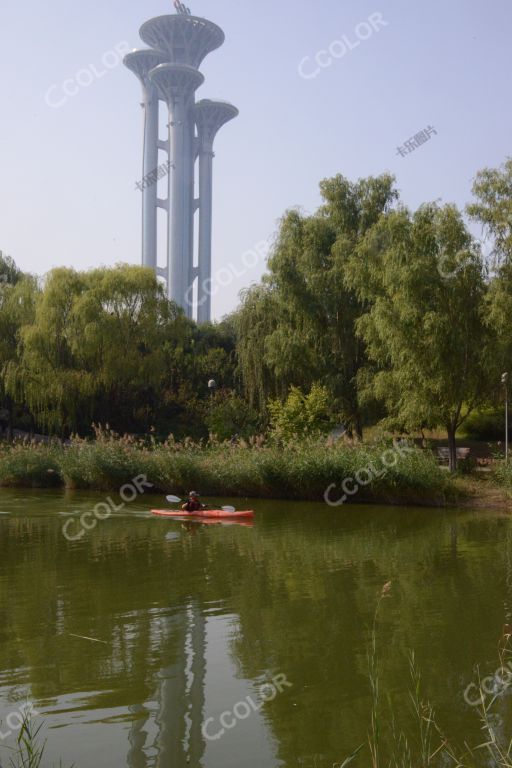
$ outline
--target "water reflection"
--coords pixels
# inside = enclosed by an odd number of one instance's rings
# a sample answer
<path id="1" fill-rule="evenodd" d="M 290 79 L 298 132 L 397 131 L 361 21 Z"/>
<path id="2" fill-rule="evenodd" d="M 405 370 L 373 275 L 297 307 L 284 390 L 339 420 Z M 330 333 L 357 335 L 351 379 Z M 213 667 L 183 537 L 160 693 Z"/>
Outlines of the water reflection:
<path id="1" fill-rule="evenodd" d="M 369 717 L 367 646 L 376 600 L 384 582 L 393 582 L 379 625 L 382 690 L 389 694 L 403 723 L 412 723 L 407 691 L 407 653 L 414 648 L 428 694 L 444 727 L 459 740 L 480 736 L 478 719 L 463 700 L 463 690 L 475 677 L 475 664 L 487 675 L 497 668 L 497 646 L 504 622 L 510 622 L 512 530 L 508 518 L 427 510 L 347 509 L 340 515 L 316 505 L 256 505 L 259 512 L 255 527 L 184 524 L 158 520 L 125 515 L 103 522 L 82 542 L 68 543 L 61 534 L 61 510 L 87 508 L 97 499 L 78 493 L 71 500 L 56 493 L 23 494 L 2 491 L 0 526 L 0 716 L 3 720 L 14 704 L 29 698 L 44 713 L 49 727 L 48 764 L 61 758 L 82 768 L 163 768 L 188 766 L 210 768 L 265 768 L 333 765 L 366 739 Z M 201 729 L 206 717 L 217 718 L 277 674 L 284 674 L 293 686 L 214 742 L 206 740 Z M 510 714 L 507 696 L 498 710 L 505 723 Z"/>
<path id="2" fill-rule="evenodd" d="M 158 728 L 157 746 L 158 756 L 156 765 L 160 768 L 171 765 L 177 768 L 184 768 L 189 764 L 200 765 L 205 749 L 202 727 L 204 719 L 204 697 L 206 665 L 205 654 L 205 620 L 197 605 L 190 604 L 186 611 L 177 616 L 166 618 L 164 622 L 163 634 L 171 640 L 177 652 L 174 662 L 159 673 L 160 680 L 157 694 L 158 710 L 156 721 Z"/>

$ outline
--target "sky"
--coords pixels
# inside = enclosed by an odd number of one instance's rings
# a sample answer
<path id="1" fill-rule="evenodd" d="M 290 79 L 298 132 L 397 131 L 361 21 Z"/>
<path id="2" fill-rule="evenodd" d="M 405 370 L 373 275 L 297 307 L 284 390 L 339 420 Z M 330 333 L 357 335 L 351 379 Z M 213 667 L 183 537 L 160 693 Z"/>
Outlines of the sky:
<path id="1" fill-rule="evenodd" d="M 237 307 L 240 291 L 258 281 L 266 268 L 261 243 L 272 240 L 284 211 L 295 206 L 312 214 L 320 204 L 319 180 L 340 173 L 352 180 L 389 171 L 395 175 L 403 202 L 413 209 L 425 201 L 453 202 L 463 207 L 470 201 L 472 181 L 479 168 L 499 166 L 511 153 L 512 121 L 510 31 L 512 24 L 511 0 L 321 0 L 316 3 L 305 0 L 187 0 L 193 14 L 215 21 L 226 33 L 225 45 L 207 57 L 200 68 L 206 78 L 196 97 L 228 100 L 240 109 L 239 117 L 222 128 L 216 139 L 214 168 L 213 313 L 217 320 Z M 134 185 L 141 177 L 142 147 L 141 89 L 136 77 L 122 65 L 119 51 L 144 47 L 137 31 L 147 18 L 173 12 L 172 0 L 70 0 L 0 0 L 2 43 L 0 47 L 2 107 L 0 123 L 0 249 L 12 256 L 23 270 L 42 275 L 57 265 L 80 269 L 141 261 L 141 194 Z M 397 148 L 427 127 L 433 128 L 427 141 L 402 157 Z"/>

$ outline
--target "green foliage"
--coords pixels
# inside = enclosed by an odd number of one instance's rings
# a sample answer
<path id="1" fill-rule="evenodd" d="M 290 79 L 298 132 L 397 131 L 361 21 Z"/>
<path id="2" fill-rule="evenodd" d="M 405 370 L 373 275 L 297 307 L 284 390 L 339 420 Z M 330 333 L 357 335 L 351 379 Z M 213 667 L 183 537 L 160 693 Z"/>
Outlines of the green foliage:
<path id="1" fill-rule="evenodd" d="M 349 435 L 362 436 L 363 425 L 380 419 L 383 427 L 404 432 L 445 426 L 449 439 L 452 470 L 456 465 L 455 434 L 466 422 L 468 435 L 485 432 L 485 409 L 497 400 L 500 374 L 512 367 L 512 158 L 500 168 L 480 171 L 473 187 L 474 201 L 466 210 L 492 241 L 497 261 L 492 272 L 456 207 L 425 204 L 412 214 L 400 204 L 394 180 L 389 174 L 351 182 L 340 175 L 320 182 L 322 204 L 313 215 L 289 209 L 281 220 L 269 262 L 269 274 L 243 294 L 240 309 L 222 323 L 197 326 L 167 298 L 153 271 L 128 265 L 82 272 L 62 268 L 51 271 L 41 284 L 20 271 L 11 259 L 0 254 L 0 422 L 67 438 L 72 432 L 90 436 L 92 423 L 111 425 L 116 432 L 165 438 L 168 434 L 202 440 L 211 432 L 223 440 L 237 434 L 246 437 L 269 425 L 286 440 L 295 434 L 306 435 L 327 429 L 332 420 L 345 423 Z M 207 383 L 213 377 L 218 385 L 217 394 L 211 402 Z"/>
<path id="2" fill-rule="evenodd" d="M 296 437 L 305 437 L 328 432 L 333 424 L 333 417 L 329 393 L 325 387 L 315 383 L 308 395 L 304 395 L 300 388 L 292 386 L 284 403 L 278 400 L 270 401 L 268 405 L 272 430 L 276 436 L 281 437 L 285 440 L 290 440 Z"/>
<path id="3" fill-rule="evenodd" d="M 0 255 L 0 275 L 7 280 L 0 282 L 0 407 L 9 414 L 9 423 L 12 428 L 13 414 L 16 406 L 24 406 L 22 393 L 9 391 L 6 382 L 5 372 L 10 366 L 15 365 L 19 362 L 19 333 L 22 326 L 33 321 L 35 309 L 35 302 L 38 289 L 36 281 L 31 277 L 22 275 L 12 260 Z"/>
<path id="4" fill-rule="evenodd" d="M 17 266 L 12 258 L 0 251 L 0 283 L 14 285 L 22 279 L 23 274 Z"/>
<path id="5" fill-rule="evenodd" d="M 304 439 L 290 442 L 284 447 L 262 439 L 242 440 L 236 445 L 214 441 L 204 444 L 191 441 L 176 442 L 171 438 L 163 444 L 126 437 L 119 438 L 112 432 L 97 430 L 95 442 L 75 439 L 70 446 L 15 445 L 3 447 L 0 456 L 0 486 L 21 485 L 46 486 L 57 482 L 73 488 L 114 490 L 141 474 L 146 475 L 156 491 L 184 494 L 193 486 L 204 495 L 299 499 L 322 501 L 329 486 L 336 485 L 329 498 L 335 502 L 342 496 L 341 483 L 369 465 L 378 466 L 384 451 L 390 448 L 390 443 L 360 444 L 351 445 L 339 442 L 334 445 L 324 440 Z M 405 455 L 381 477 L 359 491 L 353 499 L 358 502 L 375 500 L 393 503 L 441 504 L 453 490 L 430 452 L 414 450 Z"/>
<path id="6" fill-rule="evenodd" d="M 237 344 L 236 351 L 239 370 L 250 405 L 263 410 L 267 399 L 272 396 L 283 396 L 287 389 L 274 374 L 272 366 L 266 355 L 266 339 L 278 328 L 280 311 L 276 292 L 264 277 L 262 284 L 241 292 L 242 303 L 240 309 L 232 316 L 237 336 Z"/>
<path id="7" fill-rule="evenodd" d="M 500 168 L 483 170 L 478 173 L 473 188 L 475 201 L 467 207 L 470 217 L 481 224 L 485 235 L 493 244 L 492 258 L 490 266 L 491 274 L 487 300 L 488 322 L 497 335 L 496 362 L 503 372 L 510 369 L 512 358 L 512 335 L 510 323 L 512 308 L 512 158 L 509 158 Z"/>
<path id="8" fill-rule="evenodd" d="M 118 267 L 112 270 L 96 270 L 83 275 L 70 269 L 57 269 L 50 274 L 38 299 L 33 323 L 24 325 L 20 332 L 20 361 L 8 364 L 6 382 L 8 392 L 22 398 L 41 425 L 48 429 L 63 432 L 77 429 L 85 417 L 94 418 L 94 406 L 105 413 L 109 403 L 116 402 L 121 410 L 141 391 L 151 392 L 159 383 L 165 369 L 165 346 L 167 328 L 178 316 L 166 299 L 151 270 L 135 267 Z M 89 412 L 83 413 L 85 402 Z"/>
<path id="9" fill-rule="evenodd" d="M 472 190 L 476 200 L 467 207 L 468 213 L 472 219 L 481 223 L 486 234 L 494 240 L 494 253 L 500 263 L 512 262 L 512 158 L 508 158 L 500 168 L 493 169 L 487 168 L 478 172 Z"/>
<path id="10" fill-rule="evenodd" d="M 498 407 L 489 406 L 477 409 L 470 414 L 461 429 L 462 434 L 471 439 L 480 440 L 497 440 L 504 439 L 505 426 L 504 407 Z"/>
<path id="11" fill-rule="evenodd" d="M 41 734 L 43 726 L 42 722 L 38 727 L 33 724 L 31 713 L 23 711 L 22 721 L 17 740 L 16 748 L 10 750 L 11 754 L 9 758 L 9 768 L 40 768 L 43 764 L 43 759 L 46 745 L 46 741 L 42 739 Z M 62 768 L 62 760 L 58 767 Z"/>
<path id="12" fill-rule="evenodd" d="M 205 420 L 211 434 L 221 441 L 227 440 L 235 436 L 247 438 L 256 432 L 258 424 L 258 414 L 246 401 L 230 390 L 219 390 L 207 407 L 207 415 Z"/>
<path id="13" fill-rule="evenodd" d="M 42 430 L 65 436 L 73 432 L 89 433 L 93 422 L 109 423 L 119 430 L 147 433 L 157 423 L 160 432 L 206 436 L 203 402 L 208 395 L 207 380 L 213 376 L 225 388 L 234 387 L 234 330 L 227 324 L 197 327 L 164 296 L 162 287 L 151 270 L 138 267 L 119 266 L 113 269 L 99 269 L 83 274 L 70 269 L 56 269 L 49 274 L 41 291 L 30 277 L 19 278 L 15 284 L 0 284 L 0 396 L 4 387 L 4 406 L 19 402 Z"/>
<path id="14" fill-rule="evenodd" d="M 512 464 L 500 458 L 493 465 L 492 470 L 493 478 L 497 483 L 508 491 L 512 491 Z"/>
<path id="15" fill-rule="evenodd" d="M 363 242 L 349 267 L 349 281 L 368 308 L 357 322 L 357 332 L 364 341 L 373 369 L 365 373 L 363 397 L 375 397 L 384 402 L 389 416 L 406 430 L 445 425 L 452 450 L 451 467 L 455 468 L 455 433 L 475 407 L 485 402 L 494 389 L 497 372 L 494 354 L 494 336 L 484 319 L 486 292 L 485 274 L 480 252 L 473 244 L 460 215 L 452 205 L 441 208 L 434 204 L 422 206 L 413 216 L 405 208 L 383 217 Z M 458 268 L 447 273 L 454 264 Z M 381 244 L 375 248 L 375 239 Z"/>
<path id="16" fill-rule="evenodd" d="M 297 210 L 288 211 L 283 218 L 269 264 L 270 273 L 261 284 L 244 294 L 236 320 L 238 336 L 238 357 L 242 376 L 249 398 L 263 409 L 269 398 L 284 398 L 292 385 L 307 390 L 317 381 L 329 390 L 334 406 L 350 429 L 361 435 L 362 419 L 358 400 L 356 376 L 365 359 L 364 345 L 355 333 L 355 324 L 363 309 L 354 291 L 346 285 L 346 265 L 367 232 L 392 205 L 397 197 L 392 177 L 385 175 L 352 183 L 339 175 L 320 184 L 324 204 L 314 216 L 305 216 Z"/>
<path id="17" fill-rule="evenodd" d="M 0 486 L 17 487 L 34 487 L 41 488 L 62 485 L 61 465 L 62 447 L 55 445 L 45 445 L 37 444 L 15 443 L 11 445 L 0 443 Z"/>
<path id="18" fill-rule="evenodd" d="M 369 765 L 374 768 L 386 765 L 395 768 L 413 768 L 417 766 L 439 768 L 450 765 L 456 768 L 476 768 L 483 765 L 512 768 L 512 740 L 502 727 L 499 713 L 502 708 L 496 705 L 500 698 L 499 687 L 504 691 L 508 686 L 504 678 L 497 675 L 497 692 L 490 696 L 486 681 L 480 681 L 476 698 L 476 715 L 480 723 L 483 741 L 475 746 L 471 745 L 465 740 L 462 746 L 449 739 L 441 727 L 434 708 L 425 695 L 420 671 L 413 651 L 409 651 L 409 705 L 412 709 L 414 728 L 405 732 L 398 724 L 391 694 L 387 698 L 387 707 L 383 706 L 383 699 L 380 689 L 380 672 L 382 664 L 378 640 L 378 627 L 379 613 L 383 599 L 389 597 L 392 592 L 392 582 L 386 582 L 377 603 L 371 635 L 371 642 L 368 653 L 369 683 L 371 698 L 370 725 L 368 732 L 368 743 L 357 748 L 340 766 L 349 765 L 365 746 L 369 753 L 363 765 Z M 505 657 L 511 655 L 509 644 L 510 635 L 506 635 L 504 647 L 499 648 L 500 673 L 504 668 Z M 387 751 L 382 747 L 386 743 Z"/>

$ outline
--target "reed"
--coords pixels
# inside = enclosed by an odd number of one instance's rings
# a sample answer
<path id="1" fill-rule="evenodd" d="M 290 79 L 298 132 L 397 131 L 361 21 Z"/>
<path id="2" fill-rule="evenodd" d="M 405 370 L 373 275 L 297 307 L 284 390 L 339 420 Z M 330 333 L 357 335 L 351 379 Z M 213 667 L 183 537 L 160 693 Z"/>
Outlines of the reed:
<path id="1" fill-rule="evenodd" d="M 342 483 L 349 478 L 351 490 L 357 483 L 355 478 L 362 477 L 364 481 L 353 495 L 347 496 L 345 501 L 442 505 L 454 492 L 450 479 L 440 470 L 431 452 L 414 449 L 397 457 L 396 463 L 384 472 L 378 470 L 367 484 L 369 466 L 382 471 L 382 457 L 393 453 L 392 442 L 330 444 L 324 440 L 292 441 L 282 445 L 260 438 L 234 445 L 213 440 L 207 442 L 175 441 L 171 438 L 164 443 L 118 436 L 111 432 L 98 429 L 94 442 L 76 438 L 68 445 L 5 444 L 0 447 L 0 486 L 50 487 L 63 484 L 67 487 L 96 490 L 115 490 L 138 475 L 145 474 L 156 491 L 186 493 L 192 486 L 205 495 L 323 501 L 327 489 L 331 486 L 330 500 L 337 503 L 343 495 Z"/>
<path id="2" fill-rule="evenodd" d="M 378 622 L 382 600 L 390 595 L 391 582 L 387 582 L 378 597 L 370 639 L 368 654 L 368 676 L 371 699 L 367 743 L 360 745 L 343 763 L 335 764 L 342 767 L 350 764 L 383 768 L 453 768 L 512 768 L 512 734 L 498 733 L 493 720 L 495 706 L 501 694 L 488 697 L 480 682 L 479 691 L 480 702 L 476 708 L 476 716 L 480 722 L 483 740 L 476 745 L 470 745 L 466 739 L 463 750 L 447 737 L 438 723 L 434 708 L 428 699 L 424 698 L 420 674 L 413 650 L 409 654 L 409 703 L 412 710 L 414 725 L 405 730 L 399 726 L 391 699 L 387 698 L 387 711 L 383 706 L 380 687 L 379 667 L 380 661 L 378 638 Z M 509 644 L 511 636 L 507 634 L 505 646 L 500 652 L 500 662 L 503 669 L 504 657 L 511 654 Z"/>
<path id="3" fill-rule="evenodd" d="M 46 741 L 41 738 L 41 731 L 44 724 L 34 725 L 32 715 L 28 712 L 24 712 L 22 721 L 15 748 L 9 748 L 9 768 L 41 768 L 45 751 Z M 63 768 L 62 761 L 59 764 L 59 768 Z"/>

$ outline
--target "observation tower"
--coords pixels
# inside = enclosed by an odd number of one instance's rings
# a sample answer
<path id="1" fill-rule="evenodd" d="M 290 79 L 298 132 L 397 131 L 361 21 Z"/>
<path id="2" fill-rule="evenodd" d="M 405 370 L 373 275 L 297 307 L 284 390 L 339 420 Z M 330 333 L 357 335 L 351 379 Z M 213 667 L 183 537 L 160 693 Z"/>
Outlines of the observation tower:
<path id="1" fill-rule="evenodd" d="M 224 124 L 238 115 L 238 110 L 229 103 L 206 100 L 196 102 L 195 93 L 205 80 L 199 68 L 207 55 L 220 47 L 225 39 L 224 32 L 213 22 L 192 15 L 186 6 L 175 0 L 176 14 L 160 16 L 146 21 L 140 29 L 140 38 L 150 47 L 128 53 L 123 62 L 137 77 L 142 85 L 144 117 L 143 175 L 142 190 L 142 264 L 151 268 L 166 281 L 168 297 L 184 309 L 187 316 L 201 322 L 209 322 L 211 318 L 213 174 L 214 138 Z M 167 260 L 165 266 L 158 266 L 158 207 L 167 212 Z M 167 197 L 159 199 L 157 189 L 162 167 L 168 169 Z M 162 107 L 168 110 L 168 136 L 161 138 L 159 134 L 159 120 Z M 194 218 L 198 214 L 199 243 L 194 243 Z M 199 163 L 198 184 L 196 189 L 195 163 Z M 160 161 L 162 155 L 165 159 L 163 166 Z"/>

